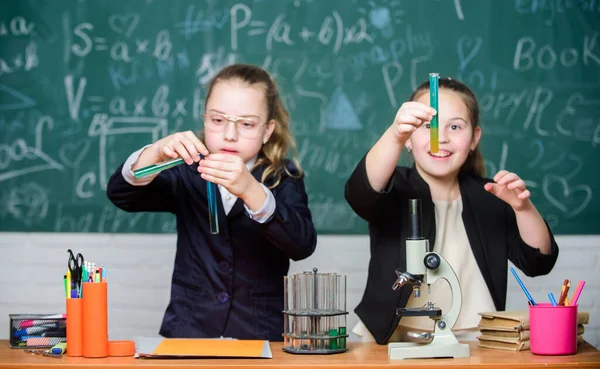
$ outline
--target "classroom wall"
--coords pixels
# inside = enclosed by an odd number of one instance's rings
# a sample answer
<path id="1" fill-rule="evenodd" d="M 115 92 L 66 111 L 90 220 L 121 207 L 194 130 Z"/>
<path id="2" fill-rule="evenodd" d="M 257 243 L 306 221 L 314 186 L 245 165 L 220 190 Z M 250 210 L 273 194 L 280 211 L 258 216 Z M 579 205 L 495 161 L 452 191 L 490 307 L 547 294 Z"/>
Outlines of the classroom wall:
<path id="1" fill-rule="evenodd" d="M 108 271 L 109 289 L 109 339 L 130 339 L 137 335 L 146 336 L 157 334 L 168 300 L 175 245 L 175 235 L 74 234 L 54 233 L 0 233 L 0 328 L 0 339 L 8 339 L 8 313 L 52 313 L 65 312 L 64 293 L 62 277 L 66 267 L 68 247 L 83 253 L 86 258 L 106 267 Z M 590 322 L 583 337 L 595 347 L 600 348 L 600 289 L 597 266 L 600 261 L 600 236 L 558 236 L 557 241 L 561 249 L 557 264 L 549 276 L 522 279 L 536 300 L 546 300 L 547 293 L 552 291 L 556 294 L 565 277 L 575 281 L 582 279 L 588 281 L 579 301 L 581 309 L 591 313 Z M 349 320 L 348 327 L 352 327 L 358 320 L 352 311 L 360 300 L 366 282 L 367 264 L 369 259 L 368 236 L 320 236 L 316 253 L 308 259 L 291 265 L 290 274 L 318 267 L 321 272 L 335 272 L 347 275 Z M 525 297 L 512 276 L 509 276 L 507 310 L 527 308 Z M 350 340 L 356 340 L 357 336 L 351 335 Z"/>

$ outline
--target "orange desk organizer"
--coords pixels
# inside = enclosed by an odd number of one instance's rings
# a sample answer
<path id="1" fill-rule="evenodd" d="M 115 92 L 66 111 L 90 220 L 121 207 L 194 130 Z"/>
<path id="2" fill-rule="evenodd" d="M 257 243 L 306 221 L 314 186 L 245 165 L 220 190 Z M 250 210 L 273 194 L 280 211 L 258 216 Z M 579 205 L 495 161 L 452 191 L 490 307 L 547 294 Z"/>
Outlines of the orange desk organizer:
<path id="1" fill-rule="evenodd" d="M 82 299 L 76 298 L 68 298 L 66 301 L 66 327 L 67 345 L 68 349 L 66 355 L 73 357 L 78 357 L 82 356 L 83 325 L 82 324 Z"/>
<path id="2" fill-rule="evenodd" d="M 83 345 L 82 356 L 89 358 L 100 358 L 109 356 L 108 331 L 107 306 L 107 282 L 95 282 L 97 283 L 84 282 L 82 289 L 82 301 Z M 69 345 L 67 351 L 71 351 Z"/>

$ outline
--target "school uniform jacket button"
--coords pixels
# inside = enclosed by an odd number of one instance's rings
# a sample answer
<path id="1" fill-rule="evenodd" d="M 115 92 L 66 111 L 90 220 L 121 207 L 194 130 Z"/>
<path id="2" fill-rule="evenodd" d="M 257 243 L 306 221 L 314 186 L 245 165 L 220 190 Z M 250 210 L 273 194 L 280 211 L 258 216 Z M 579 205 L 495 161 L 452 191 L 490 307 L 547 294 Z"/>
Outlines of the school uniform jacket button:
<path id="1" fill-rule="evenodd" d="M 217 295 L 217 299 L 220 303 L 224 303 L 228 301 L 229 300 L 229 296 L 227 292 L 222 292 Z"/>
<path id="2" fill-rule="evenodd" d="M 219 265 L 222 272 L 228 272 L 230 268 L 230 264 L 226 261 L 221 261 Z"/>

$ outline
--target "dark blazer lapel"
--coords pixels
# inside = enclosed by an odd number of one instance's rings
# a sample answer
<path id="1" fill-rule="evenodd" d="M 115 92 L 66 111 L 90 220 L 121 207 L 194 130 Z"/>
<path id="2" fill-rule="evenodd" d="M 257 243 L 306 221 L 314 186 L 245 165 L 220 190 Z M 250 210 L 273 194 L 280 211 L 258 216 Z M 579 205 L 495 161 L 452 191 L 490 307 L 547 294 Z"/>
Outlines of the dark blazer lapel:
<path id="1" fill-rule="evenodd" d="M 239 197 L 234 204 L 234 205 L 231 210 L 227 216 L 229 218 L 235 217 L 236 216 L 244 212 L 245 212 L 244 203 Z M 260 182 L 262 173 L 263 173 L 263 167 L 259 168 L 254 168 L 252 172 L 253 177 L 259 182 Z"/>

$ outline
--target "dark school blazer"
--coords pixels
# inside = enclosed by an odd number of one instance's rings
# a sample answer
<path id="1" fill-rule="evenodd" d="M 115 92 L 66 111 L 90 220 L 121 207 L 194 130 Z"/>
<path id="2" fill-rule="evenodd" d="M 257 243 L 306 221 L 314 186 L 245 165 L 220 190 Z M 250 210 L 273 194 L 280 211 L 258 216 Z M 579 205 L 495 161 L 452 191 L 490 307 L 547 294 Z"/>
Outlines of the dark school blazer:
<path id="1" fill-rule="evenodd" d="M 369 226 L 371 259 L 368 268 L 368 278 L 363 297 L 355 311 L 379 344 L 385 344 L 390 338 L 401 319 L 395 309 L 405 307 L 412 290 L 409 285 L 393 292 L 392 286 L 396 279 L 395 269 L 406 270 L 405 241 L 409 233 L 408 210 L 408 201 L 413 198 L 422 199 L 422 235 L 429 240 L 430 250 L 434 247 L 436 234 L 435 213 L 429 187 L 415 168 L 397 167 L 386 189 L 381 192 L 375 191 L 368 182 L 366 171 L 366 161 L 364 156 L 345 185 L 345 198 L 357 215 L 366 220 Z M 484 189 L 484 184 L 493 180 L 463 173 L 458 176 L 463 206 L 462 217 L 473 254 L 485 281 L 497 310 L 504 310 L 506 304 L 508 259 L 527 276 L 543 275 L 551 271 L 558 257 L 558 247 L 550 230 L 551 255 L 544 255 L 538 250 L 527 245 L 521 238 L 518 231 L 515 214 L 510 206 Z"/>
<path id="2" fill-rule="evenodd" d="M 177 244 L 172 281 L 170 302 L 166 310 L 160 331 L 161 336 L 172 338 L 212 338 L 221 336 L 242 339 L 262 339 L 282 342 L 284 297 L 283 278 L 289 271 L 289 259 L 298 260 L 305 259 L 315 251 L 317 234 L 312 222 L 303 180 L 285 176 L 272 192 L 276 202 L 275 212 L 266 223 L 261 224 L 251 219 L 245 212 L 242 200 L 238 199 L 229 214 L 225 215 L 221 197 L 217 195 L 220 234 L 211 235 L 207 202 L 206 182 L 197 171 L 197 164 L 183 165 L 163 171 L 147 186 L 131 186 L 121 175 L 122 166 L 113 174 L 108 183 L 107 196 L 118 207 L 129 212 L 169 212 L 175 214 L 177 225 Z M 256 167 L 251 174 L 259 181 L 264 169 Z M 290 162 L 285 162 L 290 170 L 296 170 Z"/>

